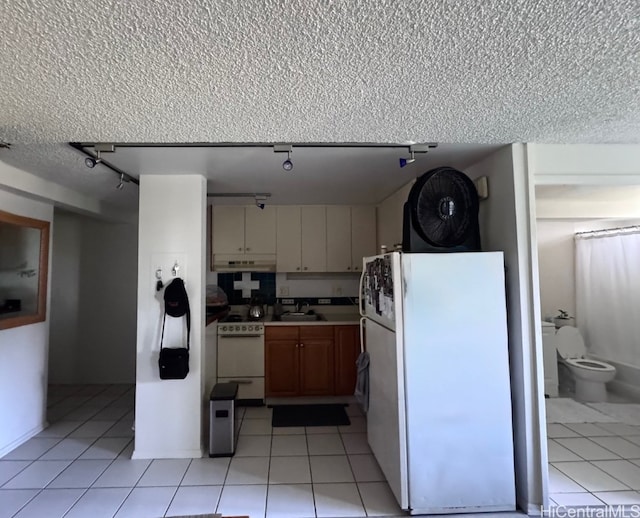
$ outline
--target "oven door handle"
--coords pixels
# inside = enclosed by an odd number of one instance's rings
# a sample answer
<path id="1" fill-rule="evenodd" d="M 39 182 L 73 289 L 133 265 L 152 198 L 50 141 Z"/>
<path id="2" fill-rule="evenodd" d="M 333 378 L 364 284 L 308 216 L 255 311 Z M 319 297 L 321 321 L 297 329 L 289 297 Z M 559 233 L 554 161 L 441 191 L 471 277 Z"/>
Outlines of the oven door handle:
<path id="1" fill-rule="evenodd" d="M 218 338 L 260 338 L 264 336 L 265 335 L 218 335 Z"/>

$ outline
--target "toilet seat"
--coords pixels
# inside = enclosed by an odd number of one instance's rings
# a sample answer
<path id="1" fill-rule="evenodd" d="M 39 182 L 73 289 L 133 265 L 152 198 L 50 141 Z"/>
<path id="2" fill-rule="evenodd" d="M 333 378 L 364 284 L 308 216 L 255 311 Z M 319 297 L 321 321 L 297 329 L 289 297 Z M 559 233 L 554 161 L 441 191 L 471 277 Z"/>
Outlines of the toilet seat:
<path id="1" fill-rule="evenodd" d="M 562 358 L 566 360 L 583 358 L 587 353 L 582 337 L 577 328 L 570 326 L 563 326 L 556 332 L 556 345 L 558 352 Z"/>
<path id="2" fill-rule="evenodd" d="M 566 359 L 567 364 L 583 369 L 601 372 L 610 372 L 615 371 L 615 367 L 609 364 L 597 360 L 581 358 L 573 358 L 571 359 Z"/>

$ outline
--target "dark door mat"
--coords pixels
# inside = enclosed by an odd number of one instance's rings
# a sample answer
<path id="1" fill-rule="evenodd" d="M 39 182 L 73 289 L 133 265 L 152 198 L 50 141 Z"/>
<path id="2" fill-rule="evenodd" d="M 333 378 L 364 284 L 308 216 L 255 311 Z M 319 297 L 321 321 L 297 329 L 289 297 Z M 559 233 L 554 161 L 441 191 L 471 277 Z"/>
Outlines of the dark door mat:
<path id="1" fill-rule="evenodd" d="M 350 425 L 350 421 L 345 410 L 345 404 L 311 404 L 307 405 L 273 405 L 272 427 L 313 426 L 339 426 Z"/>

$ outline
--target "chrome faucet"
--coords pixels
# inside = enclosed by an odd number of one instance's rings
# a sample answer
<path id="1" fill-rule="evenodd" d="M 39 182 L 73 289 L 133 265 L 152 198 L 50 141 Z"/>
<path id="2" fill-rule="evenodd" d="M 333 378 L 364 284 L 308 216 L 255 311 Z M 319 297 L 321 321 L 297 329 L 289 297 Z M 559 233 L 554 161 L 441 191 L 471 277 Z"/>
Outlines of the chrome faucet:
<path id="1" fill-rule="evenodd" d="M 310 308 L 310 305 L 308 301 L 299 301 L 301 302 L 297 302 L 295 306 L 296 310 L 296 312 L 300 313 L 303 312 L 304 307 L 306 306 L 307 310 Z"/>

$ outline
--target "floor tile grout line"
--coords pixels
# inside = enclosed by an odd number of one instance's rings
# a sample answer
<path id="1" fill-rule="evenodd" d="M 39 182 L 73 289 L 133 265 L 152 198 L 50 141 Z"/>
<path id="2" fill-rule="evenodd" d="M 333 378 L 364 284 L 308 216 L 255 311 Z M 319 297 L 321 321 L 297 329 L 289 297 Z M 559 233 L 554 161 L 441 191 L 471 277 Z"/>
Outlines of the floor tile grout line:
<path id="1" fill-rule="evenodd" d="M 307 460 L 309 467 L 309 471 L 311 487 L 312 496 L 314 508 L 314 514 L 316 518 L 318 517 L 317 501 L 316 496 L 315 486 L 313 478 L 313 472 L 311 464 L 311 455 L 308 446 L 308 435 L 307 428 L 305 425 L 304 430 L 305 442 L 307 445 Z"/>
<path id="2" fill-rule="evenodd" d="M 369 516 L 368 512 L 365 505 L 355 473 L 352 466 L 350 457 L 346 452 L 346 447 L 343 440 L 342 433 L 340 433 L 340 439 L 344 449 L 351 471 L 356 488 L 365 516 Z"/>

